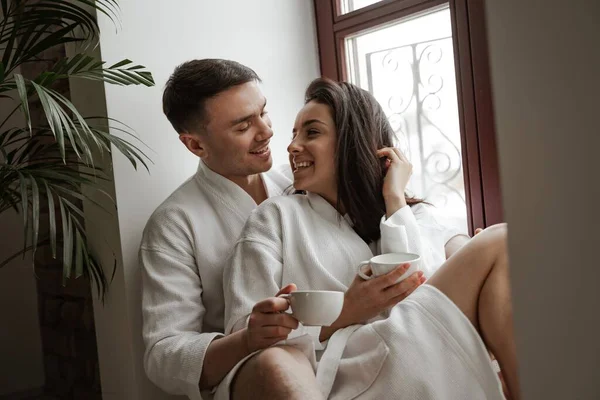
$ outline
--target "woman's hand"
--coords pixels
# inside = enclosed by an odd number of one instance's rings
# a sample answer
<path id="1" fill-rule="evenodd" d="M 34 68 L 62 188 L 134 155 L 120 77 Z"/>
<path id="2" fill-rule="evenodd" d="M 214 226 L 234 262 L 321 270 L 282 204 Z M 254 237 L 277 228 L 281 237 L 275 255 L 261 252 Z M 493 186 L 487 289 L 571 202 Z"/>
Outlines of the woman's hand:
<path id="1" fill-rule="evenodd" d="M 323 341 L 327 339 L 337 330 L 351 325 L 363 323 L 395 305 L 406 298 L 419 286 L 426 281 L 421 271 L 416 272 L 400 282 L 396 284 L 397 279 L 405 273 L 411 264 L 402 264 L 390 272 L 366 281 L 357 275 L 345 294 L 343 308 L 337 320 L 329 327 L 322 327 L 320 340 Z"/>
<path id="2" fill-rule="evenodd" d="M 405 191 L 409 180 L 412 174 L 412 165 L 404 155 L 398 148 L 387 147 L 377 151 L 377 157 L 387 157 L 386 165 L 387 169 L 384 180 L 382 192 L 386 206 L 386 215 L 389 217 L 402 207 L 406 206 Z"/>
<path id="3" fill-rule="evenodd" d="M 397 279 L 405 273 L 411 264 L 403 264 L 398 266 L 393 270 L 386 274 L 371 279 L 366 281 L 357 275 L 345 294 L 343 309 L 338 320 L 346 326 L 359 323 L 363 323 L 395 305 L 404 299 L 426 280 L 420 270 L 416 272 L 400 282 L 396 283 Z"/>
<path id="4" fill-rule="evenodd" d="M 290 293 L 296 290 L 296 285 L 290 284 L 281 289 L 275 296 L 256 303 L 248 320 L 248 324 L 246 332 L 246 341 L 249 353 L 271 346 L 281 340 L 286 339 L 289 333 L 298 327 L 298 321 L 290 315 L 283 312 L 289 308 L 289 303 L 287 299 L 278 297 L 279 295 Z"/>

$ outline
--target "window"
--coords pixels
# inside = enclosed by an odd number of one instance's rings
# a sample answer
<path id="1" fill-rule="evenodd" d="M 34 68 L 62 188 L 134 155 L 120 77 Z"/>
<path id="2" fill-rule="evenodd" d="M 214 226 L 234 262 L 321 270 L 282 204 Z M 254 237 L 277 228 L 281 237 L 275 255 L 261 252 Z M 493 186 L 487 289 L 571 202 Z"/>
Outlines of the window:
<path id="1" fill-rule="evenodd" d="M 380 26 L 345 38 L 347 80 L 371 92 L 383 107 L 398 140 L 397 145 L 413 163 L 413 175 L 408 187 L 409 191 L 433 204 L 440 215 L 447 217 L 446 223 L 467 232 L 467 213 L 462 166 L 462 158 L 451 26 L 449 8 L 445 5 Z"/>
<path id="2" fill-rule="evenodd" d="M 499 223 L 502 219 L 486 47 L 482 0 L 453 0 L 447 1 L 413 0 L 315 0 L 322 75 L 335 79 L 349 81 L 370 91 L 384 108 L 398 139 L 398 145 L 413 163 L 414 171 L 408 190 L 434 204 L 447 223 L 464 230 Z"/>
<path id="3" fill-rule="evenodd" d="M 343 0 L 339 2 L 339 6 L 337 12 L 341 15 L 349 13 L 366 7 L 381 1 L 383 0 Z"/>

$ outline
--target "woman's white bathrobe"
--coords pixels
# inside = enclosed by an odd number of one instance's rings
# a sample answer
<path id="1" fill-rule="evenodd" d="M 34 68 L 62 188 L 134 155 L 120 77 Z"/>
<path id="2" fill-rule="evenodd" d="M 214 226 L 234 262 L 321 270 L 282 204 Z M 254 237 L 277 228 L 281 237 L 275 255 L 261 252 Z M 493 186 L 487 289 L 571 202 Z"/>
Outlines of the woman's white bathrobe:
<path id="1" fill-rule="evenodd" d="M 200 160 L 197 173 L 183 184 L 158 207 L 149 220 L 145 228 L 139 254 L 142 273 L 143 338 L 145 343 L 144 367 L 149 378 L 158 386 L 170 394 L 184 394 L 193 400 L 212 398 L 210 391 L 200 393 L 198 386 L 206 350 L 213 339 L 222 336 L 224 306 L 222 278 L 224 264 L 249 215 L 256 207 L 254 200 L 239 186 L 211 170 Z M 261 175 L 269 197 L 280 195 L 291 185 L 291 178 L 282 171 L 274 169 Z"/>
<path id="2" fill-rule="evenodd" d="M 356 234 L 347 220 L 340 217 L 336 210 L 320 196 L 310 194 L 278 197 L 265 202 L 251 214 L 236 246 L 224 275 L 226 333 L 242 327 L 255 302 L 275 294 L 283 286 L 293 282 L 301 289 L 346 291 L 356 274 L 356 265 L 376 254 L 395 251 L 408 251 L 420 254 L 425 261 L 425 274 L 430 276 L 444 260 L 444 245 L 456 232 L 445 231 L 428 212 L 426 206 L 404 207 L 381 223 L 382 240 L 369 246 Z M 332 399 L 395 399 L 402 398 L 414 400 L 453 399 L 503 399 L 500 383 L 479 335 L 463 313 L 442 293 L 430 285 L 423 285 L 410 296 L 392 309 L 388 318 L 380 318 L 366 325 L 357 325 L 340 330 L 330 338 L 316 368 L 316 374 L 323 394 Z M 303 351 L 314 351 L 314 341 L 305 336 Z"/>

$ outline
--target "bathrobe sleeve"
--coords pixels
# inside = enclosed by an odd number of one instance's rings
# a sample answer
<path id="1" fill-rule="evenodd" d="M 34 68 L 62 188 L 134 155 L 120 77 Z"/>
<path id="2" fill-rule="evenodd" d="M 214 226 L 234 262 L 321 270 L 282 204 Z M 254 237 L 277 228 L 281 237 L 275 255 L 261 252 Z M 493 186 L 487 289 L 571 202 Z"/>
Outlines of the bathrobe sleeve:
<path id="1" fill-rule="evenodd" d="M 448 228 L 441 224 L 431 211 L 429 206 L 422 204 L 418 204 L 412 207 L 406 206 L 401 208 L 387 219 L 383 216 L 380 226 L 381 232 L 380 253 L 399 252 L 408 252 L 417 254 L 421 256 L 421 263 L 420 268 L 429 279 L 445 261 L 445 245 L 452 237 L 463 233 L 455 228 Z"/>
<path id="2" fill-rule="evenodd" d="M 280 221 L 278 217 L 279 210 L 271 204 L 264 203 L 251 214 L 225 268 L 223 279 L 223 287 L 225 298 L 225 332 L 229 334 L 246 326 L 246 320 L 256 303 L 274 295 L 279 291 L 282 278 L 283 266 Z"/>
<path id="3" fill-rule="evenodd" d="M 199 385 L 206 351 L 211 342 L 223 334 L 215 332 L 203 333 L 203 320 L 206 310 L 202 300 L 203 285 L 198 272 L 189 236 L 185 228 L 186 223 L 178 212 L 165 212 L 154 215 L 147 225 L 139 252 L 142 276 L 142 297 L 143 337 L 145 345 L 144 368 L 150 380 L 167 393 L 187 396 L 193 400 L 202 400 Z"/>
<path id="4" fill-rule="evenodd" d="M 238 242 L 233 252 L 230 264 L 226 267 L 224 275 L 225 315 L 225 332 L 229 334 L 246 326 L 246 320 L 256 303 L 276 294 L 280 290 L 279 283 L 281 279 L 282 265 L 281 260 L 276 251 L 269 244 L 249 239 Z"/>

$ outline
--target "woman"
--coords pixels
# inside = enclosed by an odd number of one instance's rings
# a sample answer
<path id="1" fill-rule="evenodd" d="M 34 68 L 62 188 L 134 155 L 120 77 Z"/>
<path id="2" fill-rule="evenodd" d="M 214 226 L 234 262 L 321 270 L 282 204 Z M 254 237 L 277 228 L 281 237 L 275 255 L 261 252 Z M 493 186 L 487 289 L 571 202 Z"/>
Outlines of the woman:
<path id="1" fill-rule="evenodd" d="M 341 290 L 345 292 L 344 308 L 337 321 L 317 333 L 320 342 L 329 339 L 316 370 L 316 379 L 323 395 L 330 398 L 408 398 L 412 399 L 461 398 L 503 398 L 500 384 L 487 354 L 487 347 L 496 355 L 505 374 L 511 398 L 519 399 L 505 243 L 505 226 L 487 228 L 449 258 L 439 270 L 432 274 L 443 260 L 444 246 L 450 243 L 419 201 L 405 197 L 404 191 L 410 175 L 410 164 L 398 150 L 391 148 L 393 133 L 380 106 L 370 94 L 350 84 L 317 79 L 307 89 L 305 106 L 298 115 L 294 128 L 294 137 L 288 149 L 294 174 L 294 186 L 307 194 L 280 197 L 265 202 L 251 215 L 237 244 L 225 277 L 227 333 L 236 330 L 245 324 L 256 302 L 293 282 L 301 289 Z M 356 265 L 374 255 L 397 251 L 408 251 L 420 254 L 425 262 L 420 266 L 431 278 L 401 303 L 407 293 L 398 291 L 394 282 L 407 266 L 369 281 L 356 277 Z M 289 327 L 273 330 L 273 343 L 286 338 Z M 418 283 L 423 283 L 423 276 L 410 277 Z M 386 319 L 379 313 L 392 307 Z"/>

